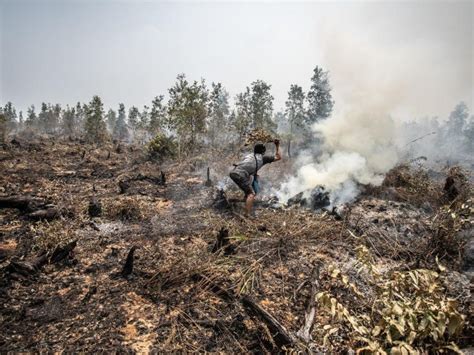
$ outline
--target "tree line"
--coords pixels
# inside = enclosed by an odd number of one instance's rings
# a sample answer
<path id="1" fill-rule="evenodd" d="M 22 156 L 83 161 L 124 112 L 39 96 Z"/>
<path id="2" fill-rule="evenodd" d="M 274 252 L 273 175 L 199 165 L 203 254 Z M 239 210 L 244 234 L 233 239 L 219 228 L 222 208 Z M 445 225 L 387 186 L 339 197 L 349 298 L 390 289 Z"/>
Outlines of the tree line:
<path id="1" fill-rule="evenodd" d="M 222 84 L 212 82 L 209 88 L 204 79 L 189 81 L 184 74 L 179 74 L 173 86 L 168 89 L 168 100 L 162 95 L 156 96 L 151 103 L 140 109 L 134 105 L 128 108 L 121 102 L 116 110 L 112 108 L 105 110 L 102 100 L 99 96 L 94 96 L 88 104 L 79 102 L 75 105 L 63 107 L 59 104 L 42 103 L 39 110 L 32 104 L 25 114 L 18 112 L 10 101 L 0 108 L 0 125 L 2 138 L 8 133 L 27 130 L 53 136 L 82 137 L 90 142 L 99 144 L 110 139 L 125 142 L 145 143 L 157 135 L 163 135 L 176 141 L 181 152 L 186 152 L 204 146 L 218 147 L 231 143 L 240 144 L 249 130 L 260 128 L 272 132 L 287 130 L 289 139 L 303 138 L 312 123 L 330 116 L 334 103 L 332 98 L 328 72 L 316 65 L 311 78 L 311 85 L 306 95 L 301 86 L 295 84 L 290 86 L 284 112 L 274 113 L 271 85 L 262 80 L 253 81 L 243 92 L 236 95 L 233 108 L 229 103 L 229 94 Z"/>

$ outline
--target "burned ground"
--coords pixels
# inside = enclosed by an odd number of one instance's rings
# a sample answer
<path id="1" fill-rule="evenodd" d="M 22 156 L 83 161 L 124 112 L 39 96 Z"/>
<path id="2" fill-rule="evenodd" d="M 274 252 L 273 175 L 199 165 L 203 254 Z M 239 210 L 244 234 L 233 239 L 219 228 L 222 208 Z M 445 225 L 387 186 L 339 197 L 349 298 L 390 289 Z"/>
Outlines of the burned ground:
<path id="1" fill-rule="evenodd" d="M 308 351 L 340 352 L 380 343 L 381 348 L 389 348 L 382 325 L 383 316 L 367 319 L 379 300 L 381 287 L 373 282 L 387 283 L 409 271 L 421 279 L 425 269 L 434 273 L 442 288 L 439 307 L 447 307 L 447 296 L 456 300 L 456 310 L 442 312 L 455 332 L 444 331 L 434 340 L 432 335 L 415 335 L 407 345 L 435 352 L 454 343 L 462 347 L 472 346 L 472 315 L 469 270 L 463 250 L 472 238 L 472 190 L 469 182 L 448 171 L 440 172 L 443 180 L 435 181 L 404 166 L 389 173 L 382 187 L 367 187 L 358 200 L 344 208 L 340 214 L 307 210 L 298 206 L 270 208 L 272 204 L 260 203 L 255 221 L 242 218 L 238 191 L 227 191 L 228 204 L 215 209 L 216 184 L 233 158 L 223 159 L 221 165 L 205 155 L 179 163 L 158 164 L 147 160 L 140 149 L 90 146 L 71 141 L 59 142 L 41 140 L 7 147 L 0 151 L 0 199 L 29 198 L 42 202 L 31 205 L 31 210 L 4 207 L 0 211 L 1 324 L 0 347 L 1 351 L 172 351 L 275 352 L 290 348 Z M 444 178 L 453 174 L 459 190 L 456 196 L 444 189 Z M 334 300 L 334 312 L 324 310 L 324 297 L 329 294 Z M 123 265 L 133 247 L 133 268 L 126 272 Z M 30 214 L 50 208 L 58 213 L 34 218 Z M 207 161 L 211 169 L 212 186 L 206 186 Z M 74 241 L 78 241 L 71 251 L 60 249 Z M 218 234 L 225 240 L 215 247 Z M 421 292 L 424 286 L 420 280 L 415 286 Z M 314 319 L 308 318 L 312 307 L 315 311 Z M 304 324 L 309 324 L 309 333 L 304 334 Z M 371 328 L 368 336 L 361 325 Z M 456 322 L 463 323 L 459 330 L 454 328 Z M 382 328 L 381 335 L 376 334 L 376 326 Z"/>

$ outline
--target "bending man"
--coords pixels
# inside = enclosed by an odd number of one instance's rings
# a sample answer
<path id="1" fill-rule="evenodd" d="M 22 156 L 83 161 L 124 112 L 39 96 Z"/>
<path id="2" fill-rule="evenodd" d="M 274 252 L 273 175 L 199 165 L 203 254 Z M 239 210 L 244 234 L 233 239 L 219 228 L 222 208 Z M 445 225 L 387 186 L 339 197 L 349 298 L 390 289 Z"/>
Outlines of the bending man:
<path id="1" fill-rule="evenodd" d="M 276 152 L 274 156 L 264 155 L 266 151 L 265 145 L 260 143 L 255 145 L 253 154 L 248 154 L 238 164 L 234 164 L 234 169 L 230 172 L 229 176 L 243 191 L 245 195 L 245 202 L 246 216 L 252 215 L 254 201 L 256 193 L 258 193 L 258 171 L 266 164 L 281 160 L 281 156 L 279 144 L 279 140 L 275 139 Z"/>

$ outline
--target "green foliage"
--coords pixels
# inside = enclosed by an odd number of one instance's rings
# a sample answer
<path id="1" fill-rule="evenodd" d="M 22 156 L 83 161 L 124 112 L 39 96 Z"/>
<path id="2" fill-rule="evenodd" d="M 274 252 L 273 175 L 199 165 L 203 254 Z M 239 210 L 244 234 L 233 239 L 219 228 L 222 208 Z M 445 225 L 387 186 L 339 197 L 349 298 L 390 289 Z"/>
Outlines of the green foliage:
<path id="1" fill-rule="evenodd" d="M 67 135 L 74 135 L 76 131 L 76 118 L 75 109 L 68 106 L 67 105 L 66 110 L 63 111 L 62 122 L 63 133 Z"/>
<path id="2" fill-rule="evenodd" d="M 95 95 L 92 99 L 87 108 L 85 116 L 86 116 L 85 127 L 86 137 L 90 142 L 99 143 L 103 142 L 107 138 L 106 129 L 106 125 L 104 119 L 104 113 L 103 104 L 99 96 Z"/>
<path id="3" fill-rule="evenodd" d="M 166 105 L 163 102 L 165 96 L 161 95 L 155 97 L 152 102 L 152 105 L 150 113 L 148 130 L 151 135 L 157 135 L 161 131 L 163 131 L 168 124 L 167 109 Z"/>
<path id="4" fill-rule="evenodd" d="M 25 123 L 27 127 L 32 128 L 37 126 L 38 122 L 37 123 L 38 118 L 35 112 L 35 107 L 36 106 L 32 105 L 27 109 L 27 114 L 26 121 Z"/>
<path id="5" fill-rule="evenodd" d="M 150 158 L 158 160 L 161 160 L 175 156 L 177 150 L 177 146 L 175 140 L 171 137 L 169 137 L 162 133 L 159 133 L 149 142 L 147 148 Z"/>
<path id="6" fill-rule="evenodd" d="M 6 142 L 7 130 L 7 121 L 6 116 L 2 113 L 0 113 L 0 144 L 4 144 Z"/>
<path id="7" fill-rule="evenodd" d="M 117 114 L 113 109 L 109 109 L 107 113 L 106 118 L 107 128 L 109 132 L 114 132 L 115 127 L 117 119 Z"/>
<path id="8" fill-rule="evenodd" d="M 229 123 L 229 106 L 228 99 L 229 95 L 222 85 L 221 83 L 212 83 L 212 89 L 210 93 L 209 110 L 208 135 L 211 146 L 215 147 L 229 141 L 228 133 Z"/>
<path id="9" fill-rule="evenodd" d="M 258 80 L 251 83 L 251 86 L 246 88 L 245 92 L 238 94 L 235 101 L 236 112 L 231 122 L 239 136 L 239 141 L 241 142 L 246 133 L 253 129 L 262 129 L 266 131 L 273 132 L 276 130 L 276 125 L 273 121 L 273 97 L 270 93 L 271 86 L 261 80 Z"/>
<path id="10" fill-rule="evenodd" d="M 206 126 L 206 119 L 208 112 L 208 91 L 203 80 L 200 82 L 195 81 L 191 85 L 186 79 L 184 73 L 177 76 L 177 81 L 173 87 L 169 89 L 169 93 L 170 97 L 169 101 L 168 110 L 170 118 L 170 125 L 172 129 L 176 131 L 180 145 L 179 150 L 191 150 L 197 146 L 199 135 L 205 132 Z"/>
<path id="11" fill-rule="evenodd" d="M 328 72 L 323 70 L 317 66 L 316 66 L 313 72 L 313 76 L 311 79 L 311 87 L 308 93 L 308 112 L 306 118 L 308 124 L 310 124 L 326 118 L 330 116 L 334 104 L 331 93 L 331 87 L 329 83 L 329 79 Z"/>
<path id="12" fill-rule="evenodd" d="M 17 115 L 16 110 L 11 102 L 7 102 L 3 108 L 2 112 L 4 116 L 6 129 L 7 133 L 15 129 L 16 127 L 16 123 Z"/>
<path id="13" fill-rule="evenodd" d="M 128 118 L 128 123 L 130 127 L 134 130 L 138 129 L 140 113 L 137 107 L 133 106 L 129 109 Z"/>
<path id="14" fill-rule="evenodd" d="M 113 138 L 122 141 L 128 140 L 129 136 L 129 135 L 126 122 L 126 114 L 125 107 L 123 103 L 120 103 L 119 106 L 118 115 L 115 126 L 114 127 L 113 134 Z"/>
<path id="15" fill-rule="evenodd" d="M 372 307 L 366 314 L 353 307 L 352 312 L 329 292 L 325 291 L 318 294 L 316 298 L 321 309 L 329 313 L 335 323 L 324 327 L 326 334 L 324 338 L 326 347 L 330 345 L 330 336 L 342 329 L 349 332 L 348 336 L 365 345 L 357 351 L 380 354 L 395 353 L 418 353 L 418 346 L 431 351 L 446 349 L 456 350 L 457 348 L 453 341 L 460 333 L 463 327 L 465 316 L 459 313 L 456 301 L 446 297 L 443 286 L 443 273 L 446 269 L 438 263 L 440 273 L 431 270 L 421 269 L 406 271 L 397 271 L 390 273 L 381 273 L 375 265 L 373 257 L 365 246 L 358 246 L 356 250 L 360 268 L 368 271 L 369 281 L 375 289 L 375 297 L 369 301 Z M 367 299 L 367 295 L 359 291 L 339 269 L 332 267 L 328 270 L 330 276 L 352 292 L 357 299 Z"/>

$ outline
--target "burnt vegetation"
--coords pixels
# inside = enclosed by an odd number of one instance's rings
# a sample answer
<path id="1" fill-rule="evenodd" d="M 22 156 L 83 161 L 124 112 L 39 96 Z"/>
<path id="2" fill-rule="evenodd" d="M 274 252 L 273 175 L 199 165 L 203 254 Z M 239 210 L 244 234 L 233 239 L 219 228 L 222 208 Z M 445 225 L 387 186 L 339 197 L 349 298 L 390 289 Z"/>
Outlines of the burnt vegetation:
<path id="1" fill-rule="evenodd" d="M 32 105 L 23 122 L 10 102 L 2 110 L 2 144 L 0 150 L 0 350 L 18 352 L 67 351 L 279 353 L 289 351 L 339 353 L 351 350 L 369 353 L 450 352 L 473 345 L 472 310 L 470 288 L 473 272 L 473 230 L 474 200 L 470 167 L 450 165 L 434 170 L 411 160 L 388 171 L 381 186 L 363 185 L 356 199 L 341 206 L 332 206 L 331 192 L 321 185 L 284 203 L 274 196 L 262 194 L 256 201 L 257 219 L 242 218 L 241 193 L 229 185 L 224 190 L 220 184 L 240 149 L 252 140 L 268 140 L 279 132 L 289 157 L 311 144 L 310 124 L 329 117 L 334 103 L 331 97 L 328 73 L 316 67 L 308 93 L 292 84 L 285 113 L 274 114 L 270 85 L 258 79 L 236 97 L 234 109 L 230 109 L 224 87 L 214 82 L 209 89 L 204 81 L 190 82 L 181 74 L 169 92 L 169 101 L 158 95 L 148 107 L 104 111 L 100 97 L 95 96 L 90 103 L 65 107 L 43 104 L 38 115 Z M 472 143 L 472 121 L 463 107 L 457 107 L 444 126 L 438 127 L 440 136 L 448 130 Z M 292 168 L 292 161 L 286 158 L 280 166 L 269 166 L 262 179 L 279 180 Z"/>

